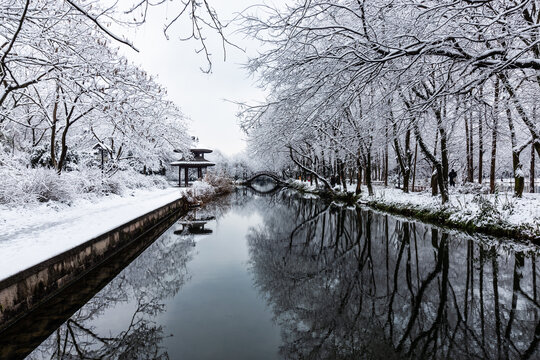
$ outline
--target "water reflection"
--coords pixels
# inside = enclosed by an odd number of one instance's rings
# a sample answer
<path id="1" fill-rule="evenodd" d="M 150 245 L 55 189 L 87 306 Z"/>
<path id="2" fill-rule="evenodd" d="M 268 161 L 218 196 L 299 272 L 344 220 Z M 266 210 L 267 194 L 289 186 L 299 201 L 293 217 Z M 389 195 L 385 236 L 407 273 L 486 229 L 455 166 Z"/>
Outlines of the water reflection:
<path id="1" fill-rule="evenodd" d="M 182 227 L 174 231 L 174 234 L 179 235 L 185 235 L 189 234 L 198 235 L 205 235 L 212 234 L 213 230 L 205 228 L 206 224 L 211 220 L 215 220 L 215 216 L 209 215 L 198 215 L 196 209 L 194 212 L 178 222 Z"/>
<path id="2" fill-rule="evenodd" d="M 178 221 L 141 255 L 100 291 L 78 311 L 58 328 L 43 330 L 46 334 L 55 331 L 30 355 L 30 359 L 207 359 L 225 358 L 238 359 L 275 359 L 280 341 L 279 329 L 274 326 L 270 311 L 253 286 L 250 274 L 247 270 L 248 254 L 245 237 L 249 226 L 262 222 L 260 215 L 254 211 L 258 198 L 240 193 L 191 213 Z M 179 235 L 174 233 L 184 225 L 193 225 L 202 222 L 214 232 L 202 236 L 184 231 Z M 44 313 L 45 317 L 52 318 L 57 316 L 54 310 Z"/>
<path id="3" fill-rule="evenodd" d="M 188 278 L 186 266 L 192 255 L 193 241 L 188 238 L 180 242 L 170 229 L 87 303 L 60 327 L 28 357 L 32 359 L 55 358 L 62 359 L 167 359 L 168 354 L 161 344 L 164 338 L 169 336 L 163 327 L 155 322 L 155 317 L 165 311 L 164 300 L 175 296 Z M 107 326 L 102 326 L 104 322 L 108 322 Z"/>
<path id="4" fill-rule="evenodd" d="M 285 358 L 330 359 L 383 358 L 539 358 L 538 343 L 540 335 L 536 255 L 539 250 L 522 246 L 515 249 L 457 234 L 413 222 L 404 221 L 368 210 L 355 210 L 322 204 L 317 200 L 282 194 L 281 199 L 266 215 L 263 226 L 252 229 L 248 236 L 251 265 L 257 286 L 266 297 L 283 332 L 281 355 Z"/>
<path id="5" fill-rule="evenodd" d="M 509 245 L 485 238 L 477 238 L 366 210 L 339 207 L 283 190 L 261 194 L 242 188 L 222 202 L 212 204 L 177 222 L 143 253 L 59 328 L 31 354 L 30 359 L 53 358 L 153 359 L 180 358 L 288 359 L 471 358 L 538 358 L 540 332 L 536 257 L 540 254 L 536 247 Z M 203 230 L 214 230 L 204 236 L 193 235 Z"/>
<path id="6" fill-rule="evenodd" d="M 259 177 L 248 186 L 252 193 L 258 194 L 260 196 L 269 195 L 267 196 L 272 196 L 281 190 L 282 186 L 276 183 L 271 179 L 263 177 Z"/>

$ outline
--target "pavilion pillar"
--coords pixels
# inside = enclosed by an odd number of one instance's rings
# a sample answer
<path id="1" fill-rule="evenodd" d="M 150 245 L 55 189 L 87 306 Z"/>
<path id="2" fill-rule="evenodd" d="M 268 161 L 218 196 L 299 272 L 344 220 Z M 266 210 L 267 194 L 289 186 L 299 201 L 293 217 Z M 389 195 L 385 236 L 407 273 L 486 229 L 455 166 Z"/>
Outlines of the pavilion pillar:
<path id="1" fill-rule="evenodd" d="M 179 165 L 178 170 L 178 184 L 180 188 L 181 186 L 181 168 Z"/>
<path id="2" fill-rule="evenodd" d="M 186 165 L 185 170 L 185 187 L 188 187 L 189 186 L 188 181 L 188 168 Z"/>
<path id="3" fill-rule="evenodd" d="M 202 168 L 200 167 L 197 169 L 198 173 L 198 178 L 201 179 L 202 179 L 203 175 L 202 177 Z"/>

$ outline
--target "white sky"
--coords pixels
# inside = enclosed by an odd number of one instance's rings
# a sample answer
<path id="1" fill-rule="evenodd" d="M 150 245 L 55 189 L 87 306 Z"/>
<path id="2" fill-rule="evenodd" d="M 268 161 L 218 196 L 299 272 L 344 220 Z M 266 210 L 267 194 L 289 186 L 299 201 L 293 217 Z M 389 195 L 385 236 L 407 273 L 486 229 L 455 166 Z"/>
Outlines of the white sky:
<path id="1" fill-rule="evenodd" d="M 237 118 L 238 106 L 226 100 L 251 102 L 264 100 L 263 91 L 255 86 L 255 82 L 241 66 L 247 61 L 247 56 L 256 54 L 257 42 L 246 40 L 242 34 L 229 34 L 227 38 L 241 47 L 246 49 L 246 53 L 229 46 L 227 50 L 227 58 L 224 63 L 221 42 L 214 32 L 206 31 L 213 64 L 211 74 L 205 74 L 199 69 L 206 66 L 205 55 L 194 52 L 200 45 L 194 41 L 179 41 L 179 37 L 185 34 L 186 18 L 182 24 L 178 24 L 167 32 L 171 38 L 167 41 L 162 31 L 167 17 L 174 17 L 173 1 L 167 5 L 152 10 L 146 24 L 138 28 L 123 32 L 139 50 L 139 54 L 125 46 L 120 49 L 122 53 L 149 73 L 158 77 L 157 81 L 167 88 L 170 100 L 175 102 L 192 121 L 189 125 L 192 135 L 199 137 L 201 146 L 219 150 L 228 155 L 236 154 L 245 148 L 244 135 L 239 127 Z M 217 0 L 211 2 L 222 21 L 232 19 L 234 15 L 256 2 L 256 0 Z"/>

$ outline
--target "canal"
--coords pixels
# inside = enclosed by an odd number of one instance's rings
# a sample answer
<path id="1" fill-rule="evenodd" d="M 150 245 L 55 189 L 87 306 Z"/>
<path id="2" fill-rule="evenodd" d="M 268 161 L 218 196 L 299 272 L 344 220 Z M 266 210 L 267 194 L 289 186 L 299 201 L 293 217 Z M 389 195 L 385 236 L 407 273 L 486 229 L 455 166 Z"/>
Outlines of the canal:
<path id="1" fill-rule="evenodd" d="M 335 206 L 285 190 L 261 194 L 239 188 L 235 193 L 181 219 L 127 264 L 109 263 L 109 277 L 92 272 L 72 288 L 70 294 L 29 316 L 19 326 L 18 347 L 29 347 L 29 359 L 71 358 L 130 359 L 326 359 L 469 358 L 539 358 L 538 342 L 540 338 L 538 267 L 536 260 L 540 254 L 535 246 L 513 245 L 486 237 L 472 236 L 369 210 Z"/>

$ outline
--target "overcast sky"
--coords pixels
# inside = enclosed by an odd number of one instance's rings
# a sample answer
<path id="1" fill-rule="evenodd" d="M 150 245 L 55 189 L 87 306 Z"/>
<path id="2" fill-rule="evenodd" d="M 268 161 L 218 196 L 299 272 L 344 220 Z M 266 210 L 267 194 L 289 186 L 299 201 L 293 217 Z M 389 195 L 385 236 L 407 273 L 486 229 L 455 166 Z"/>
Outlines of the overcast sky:
<path id="1" fill-rule="evenodd" d="M 204 74 L 199 68 L 207 66 L 204 55 L 194 52 L 200 45 L 194 41 L 180 42 L 177 37 L 185 34 L 185 24 L 177 25 L 169 31 L 170 39 L 164 38 L 163 29 L 166 18 L 174 17 L 174 10 L 170 4 L 152 11 L 146 24 L 141 27 L 125 33 L 138 49 L 139 54 L 124 46 L 121 52 L 149 73 L 158 76 L 158 82 L 167 88 L 169 98 L 180 106 L 185 114 L 191 119 L 190 126 L 192 135 L 199 137 L 201 146 L 217 149 L 228 155 L 236 154 L 245 148 L 244 135 L 239 127 L 236 115 L 239 106 L 227 101 L 254 101 L 263 99 L 263 91 L 255 86 L 255 81 L 242 67 L 249 55 L 256 55 L 257 43 L 246 39 L 240 34 L 229 34 L 228 38 L 248 51 L 244 53 L 232 47 L 227 47 L 227 58 L 224 63 L 221 43 L 215 33 L 207 31 L 209 48 L 213 55 L 212 74 Z M 234 15 L 256 2 L 255 0 L 217 0 L 211 2 L 222 20 L 232 19 Z"/>

